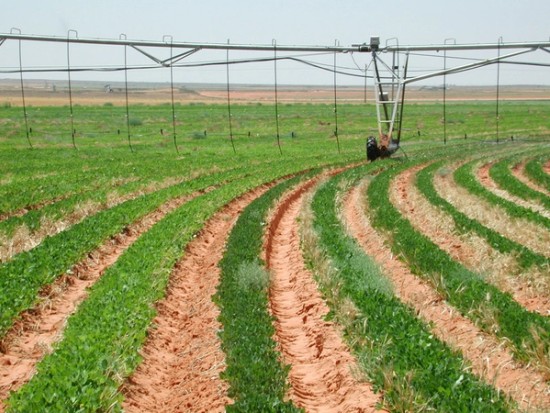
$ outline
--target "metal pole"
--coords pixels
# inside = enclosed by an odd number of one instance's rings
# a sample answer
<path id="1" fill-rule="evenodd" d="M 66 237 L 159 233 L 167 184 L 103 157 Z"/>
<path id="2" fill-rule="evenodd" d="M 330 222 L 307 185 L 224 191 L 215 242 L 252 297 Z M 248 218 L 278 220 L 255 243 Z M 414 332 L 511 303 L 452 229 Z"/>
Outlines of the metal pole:
<path id="1" fill-rule="evenodd" d="M 443 50 L 444 56 L 444 65 L 443 86 L 443 124 L 444 144 L 448 143 L 447 142 L 446 121 L 446 74 L 447 76 L 446 69 L 447 71 L 446 62 L 446 56 L 447 50 Z"/>
<path id="2" fill-rule="evenodd" d="M 444 64 L 443 87 L 443 117 L 444 139 L 444 144 L 448 143 L 447 142 L 446 116 L 446 89 L 447 91 L 446 82 L 447 68 L 446 63 L 447 51 L 445 48 L 444 53 Z M 448 38 L 444 40 L 444 44 L 448 44 L 449 41 L 453 41 L 456 45 L 456 40 L 453 38 Z"/>
<path id="3" fill-rule="evenodd" d="M 479 44 L 427 45 L 400 45 L 388 46 L 378 49 L 382 52 L 411 52 L 453 50 L 487 50 L 499 48 L 499 44 L 491 43 L 477 43 Z M 278 46 L 278 51 L 291 52 L 333 52 L 346 53 L 355 51 L 369 53 L 373 51 L 370 45 L 364 43 L 348 46 L 319 46 L 312 45 Z M 173 47 L 178 48 L 221 50 L 242 50 L 269 51 L 273 49 L 273 45 L 242 44 L 210 43 L 200 43 L 174 42 Z M 83 38 L 71 38 L 70 43 L 113 45 L 122 45 L 148 47 L 170 47 L 170 45 L 157 41 L 147 41 L 120 39 L 116 40 L 111 39 Z M 67 38 L 52 36 L 26 35 L 9 33 L 11 34 L 0 34 L 0 39 L 18 39 L 32 41 L 55 42 L 66 42 Z M 550 39 L 539 42 L 526 42 L 504 43 L 500 45 L 501 49 L 550 48 Z"/>
<path id="4" fill-rule="evenodd" d="M 398 122 L 399 127 L 397 135 L 397 143 L 399 146 L 402 130 L 402 126 L 403 114 L 405 102 L 405 93 L 406 85 L 404 82 L 402 85 L 401 95 L 400 100 L 401 98 L 401 103 L 399 117 L 399 124 Z M 409 53 L 407 53 L 406 56 L 405 64 L 403 72 L 403 76 L 402 79 L 405 80 L 407 76 L 408 68 L 409 57 Z"/>
<path id="5" fill-rule="evenodd" d="M 365 68 L 364 73 L 365 71 L 364 84 L 364 102 L 366 105 L 367 101 L 367 72 L 368 68 L 367 64 L 365 64 Z"/>

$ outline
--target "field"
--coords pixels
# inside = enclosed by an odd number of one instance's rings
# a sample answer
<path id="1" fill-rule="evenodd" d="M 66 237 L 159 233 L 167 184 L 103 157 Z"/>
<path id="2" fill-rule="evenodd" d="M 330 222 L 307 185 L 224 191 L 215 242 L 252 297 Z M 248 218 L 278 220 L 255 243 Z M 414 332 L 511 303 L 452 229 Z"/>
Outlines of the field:
<path id="1" fill-rule="evenodd" d="M 75 90 L 72 117 L 62 85 L 53 93 L 28 89 L 27 112 L 28 134 L 15 86 L 1 86 L 0 153 L 0 412 L 89 412 L 95 411 L 160 412 L 334 412 L 408 411 L 463 412 L 550 412 L 550 103 L 542 90 L 529 93 L 512 88 L 503 94 L 497 123 L 494 102 L 481 90 L 476 90 L 478 100 L 468 100 L 472 90 L 457 90 L 447 105 L 445 126 L 439 99 L 419 89 L 405 108 L 401 151 L 390 159 L 365 162 L 365 137 L 377 134 L 374 105 L 361 103 L 361 91 L 342 90 L 336 126 L 334 108 L 327 90 L 284 89 L 277 109 L 266 90 L 236 90 L 230 118 L 222 90 L 179 90 L 173 112 L 165 90 L 135 92 L 126 108 L 122 94 Z"/>

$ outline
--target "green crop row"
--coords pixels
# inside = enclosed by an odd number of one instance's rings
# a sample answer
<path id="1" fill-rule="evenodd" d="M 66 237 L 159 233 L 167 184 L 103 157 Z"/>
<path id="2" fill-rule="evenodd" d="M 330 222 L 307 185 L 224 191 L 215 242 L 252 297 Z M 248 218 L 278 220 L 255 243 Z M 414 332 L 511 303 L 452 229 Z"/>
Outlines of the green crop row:
<path id="1" fill-rule="evenodd" d="M 213 211 L 238 193 L 238 188 L 246 185 L 250 179 L 239 184 L 229 184 L 220 189 L 190 201 L 181 208 L 167 216 L 133 244 L 93 287 L 87 300 L 81 304 L 76 314 L 70 318 L 62 340 L 52 355 L 45 358 L 38 366 L 38 374 L 18 392 L 12 395 L 8 401 L 9 411 L 17 412 L 38 411 L 120 411 L 121 396 L 118 392 L 121 378 L 126 377 L 135 367 L 139 360 L 138 350 L 145 339 L 147 328 L 155 312 L 151 305 L 163 295 L 170 271 L 186 245 Z"/>
<path id="2" fill-rule="evenodd" d="M 463 233 L 474 232 L 485 239 L 496 250 L 505 254 L 513 252 L 517 254 L 517 261 L 522 268 L 527 268 L 533 265 L 543 266 L 550 265 L 550 260 L 543 256 L 532 251 L 528 248 L 503 236 L 497 232 L 483 225 L 479 222 L 471 218 L 459 211 L 449 202 L 440 196 L 434 186 L 433 181 L 434 174 L 439 172 L 445 165 L 447 161 L 437 161 L 418 172 L 416 184 L 421 193 L 427 198 L 430 203 L 440 208 L 446 213 L 451 216 L 458 230 Z"/>
<path id="3" fill-rule="evenodd" d="M 281 365 L 280 355 L 272 338 L 275 332 L 268 309 L 268 294 L 269 276 L 259 256 L 261 251 L 267 211 L 283 192 L 303 178 L 299 176 L 279 184 L 254 201 L 243 211 L 229 237 L 226 252 L 220 263 L 222 272 L 221 281 L 215 299 L 221 310 L 220 319 L 224 329 L 220 334 L 223 349 L 226 353 L 227 370 L 222 375 L 230 384 L 229 395 L 235 403 L 226 407 L 229 412 L 290 412 L 299 410 L 290 402 L 285 401 L 288 367 Z"/>
<path id="4" fill-rule="evenodd" d="M 215 174 L 177 185 L 130 200 L 91 216 L 54 236 L 46 238 L 40 245 L 31 250 L 17 255 L 10 261 L 0 266 L 0 289 L 2 293 L 0 297 L 0 337 L 6 332 L 20 312 L 31 307 L 36 300 L 40 288 L 52 282 L 87 254 L 107 239 L 121 232 L 123 228 L 173 198 L 190 194 L 227 180 L 240 178 L 245 174 L 240 171 L 232 174 Z"/>
<path id="5" fill-rule="evenodd" d="M 469 192 L 486 200 L 493 205 L 503 208 L 511 217 L 525 219 L 550 229 L 550 219 L 544 217 L 528 208 L 522 207 L 510 201 L 504 199 L 496 195 L 483 186 L 476 178 L 473 171 L 477 164 L 477 160 L 472 162 L 468 162 L 456 169 L 454 176 L 456 182 L 468 190 Z"/>
<path id="6" fill-rule="evenodd" d="M 526 174 L 532 179 L 543 187 L 550 191 L 550 174 L 545 173 L 542 166 L 544 162 L 548 162 L 550 158 L 546 155 L 547 156 L 541 156 L 527 162 L 525 168 Z"/>
<path id="7" fill-rule="evenodd" d="M 439 288 L 451 305 L 478 324 L 483 330 L 509 340 L 515 356 L 522 361 L 535 360 L 532 350 L 538 345 L 542 345 L 544 354 L 550 353 L 550 319 L 535 313 L 529 312 L 522 307 L 508 294 L 485 282 L 481 275 L 468 270 L 457 262 L 425 236 L 414 229 L 410 222 L 399 213 L 389 200 L 389 189 L 391 180 L 399 173 L 412 165 L 405 165 L 391 169 L 377 176 L 368 188 L 368 196 L 373 216 L 373 224 L 383 230 L 391 233 L 391 246 L 395 254 L 403 257 L 409 264 L 414 273 L 426 279 L 441 278 Z M 542 338 L 542 343 L 537 343 L 533 336 L 533 330 L 538 331 Z"/>
<path id="8" fill-rule="evenodd" d="M 338 194 L 342 189 L 342 182 L 354 182 L 372 172 L 372 166 L 349 171 L 332 179 L 318 190 L 313 199 L 312 208 L 315 215 L 314 222 L 323 249 L 331 260 L 341 284 L 340 298 L 350 297 L 360 313 L 353 321 L 352 326 L 347 328 L 348 341 L 360 359 L 366 366 L 366 372 L 377 389 L 384 390 L 383 397 L 388 408 L 393 411 L 421 408 L 437 411 L 470 411 L 499 412 L 508 410 L 508 401 L 493 388 L 483 383 L 469 372 L 461 357 L 434 336 L 427 325 L 418 319 L 414 310 L 405 305 L 394 295 L 387 279 L 381 271 L 346 233 L 338 217 Z M 414 394 L 414 402 L 404 400 L 403 386 L 407 387 L 406 395 Z"/>
<path id="9" fill-rule="evenodd" d="M 491 177 L 498 186 L 512 194 L 524 199 L 533 200 L 544 206 L 546 209 L 550 210 L 550 197 L 546 196 L 546 195 L 531 188 L 516 178 L 511 172 L 511 164 L 518 161 L 514 158 L 508 158 L 497 162 L 491 166 L 489 172 Z"/>
<path id="10" fill-rule="evenodd" d="M 148 326 L 155 314 L 153 304 L 163 296 L 170 272 L 186 245 L 209 217 L 226 203 L 254 187 L 298 168 L 297 165 L 273 165 L 272 167 L 230 183 L 192 200 L 166 216 L 128 248 L 119 259 L 92 288 L 88 298 L 69 320 L 63 339 L 56 347 L 54 352 L 38 365 L 37 373 L 30 382 L 9 398 L 9 412 L 48 411 L 120 411 L 121 394 L 117 392 L 121 381 L 130 374 L 140 361 L 138 351 L 145 339 Z M 261 371 L 266 369 L 260 358 L 251 367 Z M 237 297 L 244 308 L 248 301 L 242 297 Z M 255 324 L 249 319 L 246 323 L 252 330 Z M 243 341 L 248 337 L 244 335 L 238 338 Z M 268 334 L 264 339 L 272 340 Z M 248 287 L 255 289 L 252 282 Z"/>

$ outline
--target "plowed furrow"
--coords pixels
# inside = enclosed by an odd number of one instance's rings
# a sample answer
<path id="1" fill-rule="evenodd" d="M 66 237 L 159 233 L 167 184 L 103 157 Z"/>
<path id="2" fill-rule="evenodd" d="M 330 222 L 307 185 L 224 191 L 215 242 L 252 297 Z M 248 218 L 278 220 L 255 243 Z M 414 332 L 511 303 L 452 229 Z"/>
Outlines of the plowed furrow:
<path id="1" fill-rule="evenodd" d="M 375 231 L 365 217 L 364 188 L 359 186 L 352 189 L 344 202 L 345 217 L 350 231 L 367 253 L 376 260 L 393 283 L 397 295 L 406 303 L 415 309 L 421 318 L 431 323 L 434 334 L 454 348 L 461 351 L 463 355 L 472 365 L 472 371 L 511 396 L 523 408 L 531 407 L 550 408 L 550 389 L 540 374 L 532 368 L 519 365 L 514 361 L 511 354 L 493 337 L 482 332 L 469 320 L 462 316 L 445 302 L 439 294 L 429 285 L 412 274 L 406 265 L 394 257 L 390 249 L 385 246 L 383 237 Z"/>
<path id="2" fill-rule="evenodd" d="M 550 218 L 550 212 L 545 209 L 543 205 L 520 198 L 511 194 L 505 190 L 501 189 L 493 180 L 489 173 L 492 163 L 487 163 L 478 168 L 477 169 L 477 179 L 489 190 L 496 195 L 504 199 L 531 210 L 547 218 Z"/>
<path id="3" fill-rule="evenodd" d="M 537 253 L 550 258 L 550 232 L 543 228 L 525 220 L 511 218 L 501 209 L 479 198 L 474 196 L 467 190 L 456 184 L 450 173 L 445 175 L 436 173 L 434 176 L 434 185 L 440 196 L 452 204 L 458 210 L 470 218 L 475 220 L 508 238 L 527 247 Z"/>
<path id="4" fill-rule="evenodd" d="M 289 396 L 297 406 L 303 407 L 307 412 L 370 412 L 375 410 L 375 404 L 380 401 L 367 383 L 358 382 L 353 376 L 351 372 L 355 365 L 355 361 L 333 324 L 323 319 L 329 310 L 319 292 L 310 272 L 306 269 L 300 250 L 299 228 L 297 220 L 305 190 L 315 183 L 311 181 L 296 190 L 279 204 L 270 228 L 266 258 L 271 274 L 270 301 L 272 312 L 275 317 L 276 335 L 285 362 L 291 365 L 289 376 L 291 387 Z"/>
<path id="5" fill-rule="evenodd" d="M 75 312 L 78 306 L 87 296 L 87 291 L 118 258 L 144 233 L 167 214 L 200 194 L 190 195 L 172 200 L 126 228 L 124 232 L 111 239 L 89 254 L 87 258 L 73 267 L 66 275 L 59 278 L 51 285 L 44 287 L 40 294 L 40 302 L 36 307 L 23 313 L 20 318 L 8 332 L 2 340 L 0 348 L 0 399 L 4 400 L 10 392 L 18 389 L 31 378 L 39 361 L 47 354 L 51 352 L 53 344 L 61 339 L 68 317 Z M 3 411 L 3 404 L 0 404 L 0 411 Z"/>
<path id="6" fill-rule="evenodd" d="M 222 328 L 218 321 L 219 310 L 211 299 L 219 282 L 220 271 L 217 265 L 222 257 L 226 240 L 232 227 L 243 208 L 267 189 L 263 188 L 251 192 L 231 203 L 206 223 L 203 229 L 188 246 L 182 259 L 175 267 L 171 275 L 166 297 L 157 306 L 158 314 L 155 318 L 147 340 L 141 352 L 144 360 L 122 387 L 126 399 L 123 405 L 125 412 L 222 412 L 230 401 L 227 395 L 228 384 L 220 379 L 220 374 L 225 368 L 225 358 L 217 333 Z"/>
<path id="7" fill-rule="evenodd" d="M 526 185 L 532 189 L 542 193 L 550 197 L 550 191 L 538 184 L 533 181 L 526 175 L 525 170 L 526 161 L 522 161 L 514 165 L 511 169 L 512 174 L 519 180 Z"/>
<path id="8" fill-rule="evenodd" d="M 513 256 L 502 254 L 495 250 L 483 239 L 472 234 L 459 236 L 452 218 L 433 206 L 423 197 L 415 186 L 415 175 L 424 166 L 418 166 L 407 170 L 397 176 L 393 182 L 390 191 L 390 198 L 392 202 L 417 230 L 429 238 L 454 259 L 469 269 L 485 276 L 487 281 L 510 293 L 516 301 L 530 311 L 535 311 L 545 315 L 550 314 L 550 296 L 548 291 L 542 291 L 532 288 L 527 281 L 528 274 L 518 275 L 518 264 Z"/>

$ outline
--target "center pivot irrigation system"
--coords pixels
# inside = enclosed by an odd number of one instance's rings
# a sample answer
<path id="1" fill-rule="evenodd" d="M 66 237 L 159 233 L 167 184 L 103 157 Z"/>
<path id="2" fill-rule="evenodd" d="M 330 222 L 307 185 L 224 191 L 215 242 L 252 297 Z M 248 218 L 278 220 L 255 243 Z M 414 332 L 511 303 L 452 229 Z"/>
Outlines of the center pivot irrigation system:
<path id="1" fill-rule="evenodd" d="M 548 63 L 521 62 L 510 60 L 515 57 L 540 50 L 550 54 L 550 41 L 538 42 L 504 43 L 501 37 L 497 43 L 473 44 L 456 44 L 455 39 L 446 39 L 444 43 L 435 45 L 406 46 L 400 45 L 395 38 L 386 40 L 386 46 L 380 45 L 380 37 L 371 37 L 369 43 L 355 44 L 351 46 L 342 46 L 336 41 L 334 46 L 290 46 L 278 45 L 275 41 L 268 45 L 218 43 L 192 43 L 175 41 L 171 36 L 166 36 L 160 41 L 149 41 L 129 40 L 123 33 L 117 40 L 80 38 L 75 30 L 69 30 L 66 37 L 23 35 L 19 29 L 12 29 L 9 34 L 0 34 L 0 46 L 9 41 L 19 41 L 19 68 L 0 69 L 0 73 L 16 73 L 20 75 L 21 90 L 27 137 L 30 146 L 28 123 L 25 104 L 24 73 L 66 72 L 68 77 L 71 120 L 72 114 L 71 72 L 125 71 L 127 119 L 129 123 L 128 104 L 128 88 L 127 71 L 139 69 L 170 68 L 174 144 L 177 151 L 175 119 L 173 68 L 227 65 L 227 102 L 230 136 L 234 151 L 231 117 L 231 96 L 229 66 L 235 64 L 274 61 L 274 93 L 277 142 L 280 150 L 278 117 L 277 76 L 277 61 L 289 60 L 334 72 L 334 101 L 335 127 L 334 133 L 339 149 L 336 74 L 373 79 L 378 127 L 378 139 L 372 136 L 367 139 L 367 156 L 369 160 L 391 156 L 400 146 L 406 85 L 435 77 L 459 73 L 494 64 L 507 63 L 550 67 Z M 468 59 L 469 63 L 450 68 L 445 65 L 444 69 L 413 76 L 408 76 L 409 56 L 443 52 L 446 59 L 446 51 L 478 51 L 493 50 L 497 52 L 495 57 L 484 59 Z M 71 44 L 81 44 L 124 47 L 124 66 L 84 67 L 71 67 L 70 48 Z M 22 64 L 21 42 L 66 43 L 67 63 L 66 67 L 26 68 Z M 339 70 L 336 65 L 336 55 L 341 54 L 350 54 L 352 59 L 354 53 L 370 54 L 372 58 L 363 70 L 354 60 L 357 68 L 355 72 Z M 225 60 L 191 63 L 183 61 L 198 52 L 209 50 L 226 51 Z M 314 53 L 335 55 L 333 66 L 319 64 L 291 55 L 281 55 L 281 53 Z M 148 59 L 149 65 L 128 66 L 126 54 L 127 47 L 137 51 Z M 270 54 L 259 58 L 229 59 L 229 51 L 261 52 Z M 166 49 L 170 49 L 170 57 L 162 59 L 149 50 Z M 73 126 L 71 136 L 75 147 L 75 132 Z M 404 54 L 404 64 L 400 64 L 400 57 Z M 130 145 L 130 129 L 128 124 L 128 140 Z M 368 74 L 372 66 L 373 75 Z"/>

